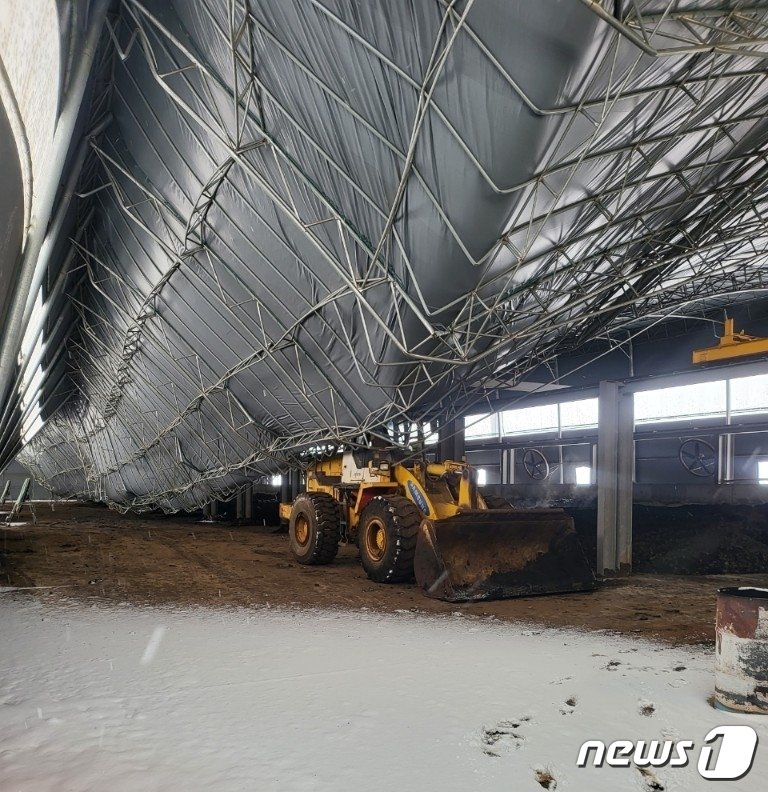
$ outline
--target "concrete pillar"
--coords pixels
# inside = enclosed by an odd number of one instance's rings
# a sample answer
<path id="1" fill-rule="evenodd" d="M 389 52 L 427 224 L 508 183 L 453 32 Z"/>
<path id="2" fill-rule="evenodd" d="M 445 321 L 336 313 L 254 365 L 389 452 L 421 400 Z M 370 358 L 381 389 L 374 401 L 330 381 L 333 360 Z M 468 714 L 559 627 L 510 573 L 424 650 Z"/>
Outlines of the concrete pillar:
<path id="1" fill-rule="evenodd" d="M 717 478 L 719 484 L 725 484 L 733 482 L 734 478 L 735 460 L 734 445 L 734 435 L 729 433 L 719 435 L 718 439 L 717 460 Z"/>
<path id="2" fill-rule="evenodd" d="M 253 492 L 253 485 L 248 485 L 243 493 L 244 503 L 244 518 L 247 522 L 252 520 Z"/>
<path id="3" fill-rule="evenodd" d="M 514 474 L 515 448 L 510 449 L 502 449 L 501 454 L 501 484 L 514 484 Z"/>
<path id="4" fill-rule="evenodd" d="M 617 553 L 616 510 L 617 495 L 616 491 L 618 414 L 618 383 L 608 382 L 601 382 L 599 386 L 598 407 L 598 448 L 596 477 L 598 490 L 597 505 L 597 570 L 598 574 L 615 569 Z"/>
<path id="5" fill-rule="evenodd" d="M 717 468 L 718 484 L 732 483 L 735 477 L 735 450 L 734 435 L 730 433 L 718 436 L 718 451 Z M 726 380 L 726 424 L 730 425 L 732 421 L 731 388 L 731 380 Z"/>
<path id="6" fill-rule="evenodd" d="M 599 389 L 598 436 L 597 461 L 597 572 L 630 570 L 632 557 L 632 511 L 634 468 L 634 425 L 633 398 L 631 394 L 623 395 L 619 383 L 601 381 Z"/>
<path id="7" fill-rule="evenodd" d="M 252 486 L 249 485 L 239 492 L 236 498 L 236 517 L 238 521 L 245 522 L 251 521 L 252 513 Z"/>
<path id="8" fill-rule="evenodd" d="M 449 437 L 450 429 L 453 425 L 453 423 L 440 421 L 438 428 L 438 441 L 436 449 L 436 461 L 440 462 L 449 458 L 452 450 L 451 445 L 451 441 Z"/>
<path id="9" fill-rule="evenodd" d="M 459 419 L 455 421 L 446 422 L 438 428 L 438 453 L 440 461 L 448 460 L 461 461 L 465 455 L 465 439 L 463 419 Z"/>
<path id="10" fill-rule="evenodd" d="M 623 394 L 619 393 L 618 425 L 617 482 L 617 554 L 618 570 L 630 572 L 632 565 L 632 529 L 633 487 L 635 475 L 634 412 L 634 394 Z"/>

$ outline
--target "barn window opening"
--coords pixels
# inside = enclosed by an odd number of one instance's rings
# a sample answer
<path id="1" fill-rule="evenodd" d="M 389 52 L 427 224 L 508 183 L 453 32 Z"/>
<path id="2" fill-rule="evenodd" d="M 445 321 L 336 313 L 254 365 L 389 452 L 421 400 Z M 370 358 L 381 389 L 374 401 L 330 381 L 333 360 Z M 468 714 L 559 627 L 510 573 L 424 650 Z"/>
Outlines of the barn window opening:
<path id="1" fill-rule="evenodd" d="M 591 467 L 587 466 L 577 466 L 575 469 L 575 482 L 577 486 L 589 486 L 592 482 L 592 474 Z"/>

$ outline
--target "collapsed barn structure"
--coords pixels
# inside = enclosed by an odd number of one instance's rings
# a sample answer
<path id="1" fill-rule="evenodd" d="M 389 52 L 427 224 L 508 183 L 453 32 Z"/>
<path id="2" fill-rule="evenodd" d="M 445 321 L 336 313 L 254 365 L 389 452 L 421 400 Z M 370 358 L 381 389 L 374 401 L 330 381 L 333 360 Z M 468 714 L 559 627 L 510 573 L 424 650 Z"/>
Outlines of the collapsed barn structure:
<path id="1" fill-rule="evenodd" d="M 38 174 L 24 100 L 5 104 L 4 124 L 17 132 L 7 184 L 25 199 L 9 221 L 3 273 L 15 284 L 2 306 L 0 465 L 17 458 L 54 494 L 104 502 L 121 510 L 188 510 L 235 496 L 254 482 L 304 466 L 309 455 L 370 444 L 454 459 L 466 454 L 464 416 L 497 415 L 509 407 L 600 397 L 602 443 L 583 441 L 602 456 L 602 566 L 628 564 L 635 436 L 628 396 L 669 374 L 667 385 L 759 374 L 759 364 L 724 358 L 715 372 L 691 365 L 691 350 L 716 344 L 725 316 L 759 336 L 768 330 L 763 305 L 768 170 L 765 66 L 768 8 L 703 0 L 623 3 L 447 0 L 355 4 L 337 0 L 95 1 L 60 7 L 55 121 L 48 167 Z M 545 443 L 506 442 L 499 420 L 468 455 L 494 471 L 488 484 L 551 482 L 550 465 L 569 483 L 560 425 Z M 685 474 L 732 482 L 739 452 L 718 438 L 739 433 L 729 416 L 696 434 Z M 751 422 L 745 460 L 759 457 L 760 422 Z M 672 458 L 691 432 L 674 432 Z M 13 75 L 4 74 L 5 94 L 13 96 Z"/>

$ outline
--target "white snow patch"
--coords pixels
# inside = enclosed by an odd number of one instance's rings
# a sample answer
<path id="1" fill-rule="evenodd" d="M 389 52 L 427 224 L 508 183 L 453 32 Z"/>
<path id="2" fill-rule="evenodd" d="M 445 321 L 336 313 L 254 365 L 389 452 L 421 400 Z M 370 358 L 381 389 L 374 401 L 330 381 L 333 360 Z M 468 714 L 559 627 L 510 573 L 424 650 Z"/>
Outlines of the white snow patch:
<path id="1" fill-rule="evenodd" d="M 586 739 L 693 739 L 698 743 L 715 724 L 744 723 L 755 726 L 761 739 L 753 771 L 740 781 L 726 782 L 728 792 L 756 790 L 768 771 L 768 719 L 716 711 L 706 702 L 713 689 L 713 655 L 701 649 L 677 648 L 603 634 L 531 628 L 468 618 L 278 609 L 189 609 L 46 603 L 18 594 L 0 599 L 0 791 L 5 792 L 85 792 L 285 790 L 351 791 L 542 792 L 538 778 L 551 776 L 558 792 L 647 792 L 652 780 L 671 792 L 720 788 L 698 777 L 695 767 L 655 769 L 655 781 L 635 768 L 576 768 L 578 749 Z"/>
<path id="2" fill-rule="evenodd" d="M 165 626 L 161 625 L 154 628 L 140 661 L 141 665 L 149 665 L 154 659 L 159 649 L 161 642 L 166 630 Z"/>

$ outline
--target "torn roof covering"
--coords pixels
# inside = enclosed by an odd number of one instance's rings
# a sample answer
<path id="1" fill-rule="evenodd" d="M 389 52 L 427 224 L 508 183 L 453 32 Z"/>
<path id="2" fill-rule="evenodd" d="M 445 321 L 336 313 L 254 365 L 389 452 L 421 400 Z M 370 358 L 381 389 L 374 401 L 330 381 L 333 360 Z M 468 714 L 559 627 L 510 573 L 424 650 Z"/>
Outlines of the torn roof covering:
<path id="1" fill-rule="evenodd" d="M 767 10 L 724 11 L 713 1 L 679 12 L 679 3 L 634 3 L 617 16 L 580 0 L 346 3 L 339 0 L 218 0 L 214 2 L 123 0 L 106 18 L 90 88 L 87 147 L 71 208 L 72 221 L 52 266 L 50 301 L 43 383 L 34 395 L 42 423 L 19 457 L 52 491 L 105 501 L 119 508 L 178 510 L 232 495 L 247 482 L 295 463 L 309 446 L 354 442 L 365 433 L 394 441 L 397 422 L 443 419 L 480 397 L 488 380 L 513 382 L 557 354 L 617 328 L 628 332 L 757 286 L 763 264 L 766 117 L 765 34 Z"/>

